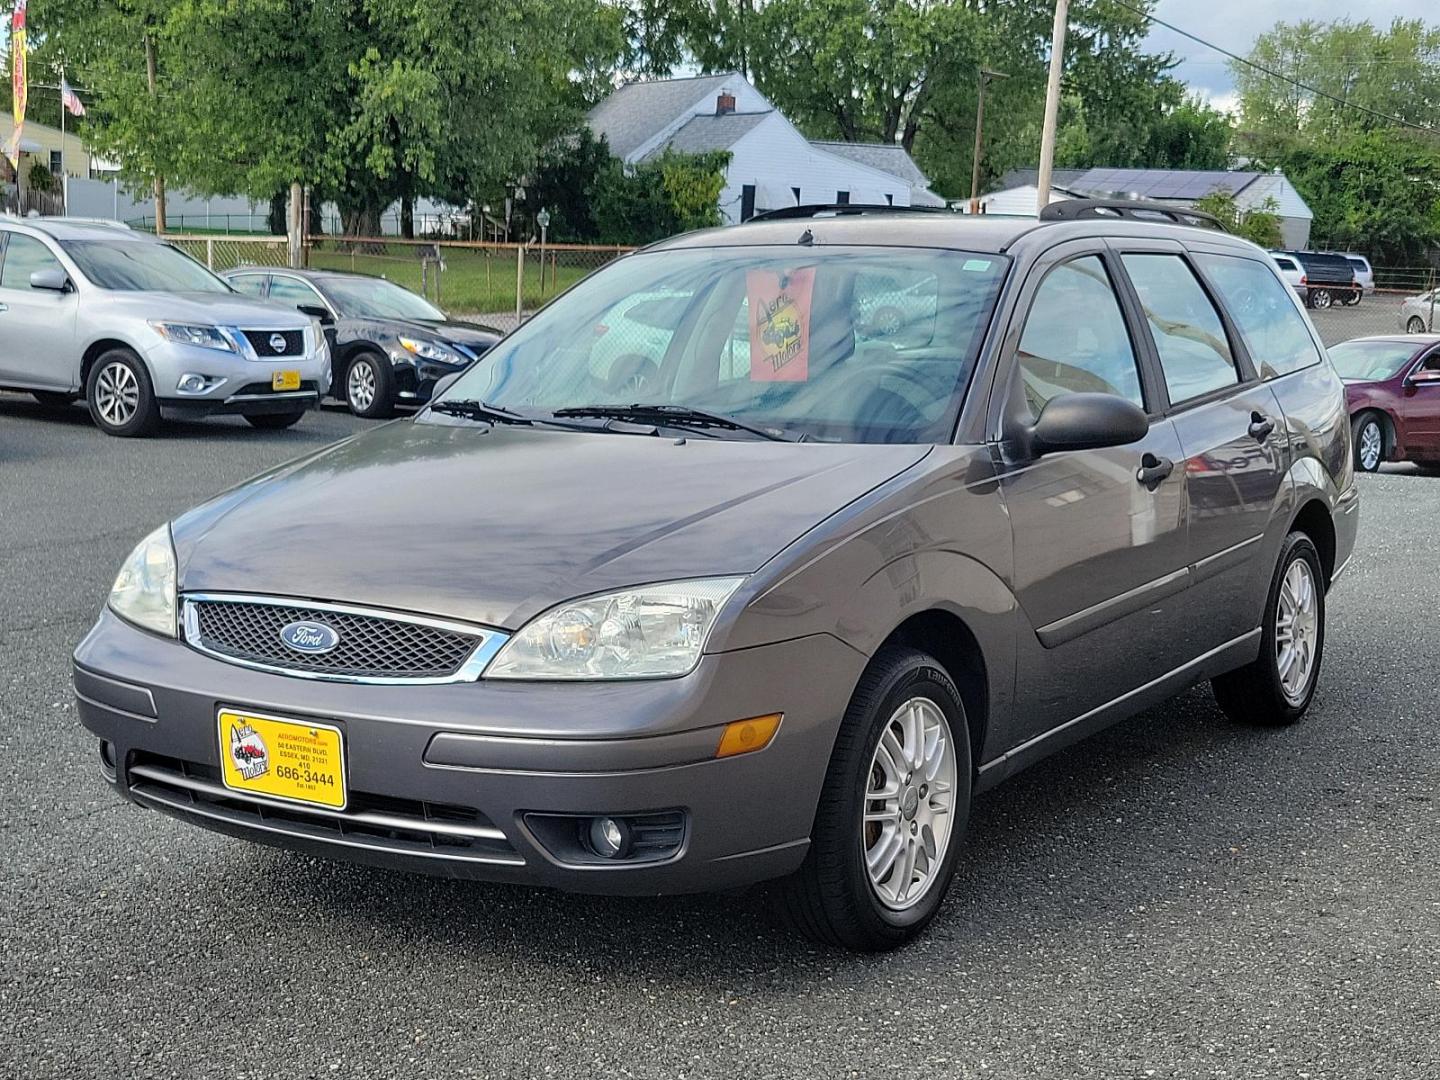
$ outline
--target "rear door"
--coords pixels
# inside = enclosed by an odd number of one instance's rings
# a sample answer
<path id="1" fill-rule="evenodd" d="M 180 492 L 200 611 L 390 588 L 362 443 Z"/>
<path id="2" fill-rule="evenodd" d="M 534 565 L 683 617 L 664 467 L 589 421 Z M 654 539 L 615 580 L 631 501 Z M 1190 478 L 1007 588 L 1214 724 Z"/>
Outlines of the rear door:
<path id="1" fill-rule="evenodd" d="M 1289 464 L 1282 410 L 1270 387 L 1260 379 L 1231 324 L 1189 255 L 1180 245 L 1169 241 L 1115 242 L 1128 286 L 1146 328 L 1142 346 L 1160 374 L 1166 414 L 1174 424 L 1183 452 L 1184 495 L 1188 532 L 1192 617 L 1186 629 L 1191 651 L 1200 655 L 1232 642 L 1258 627 L 1269 577 L 1256 571 L 1268 556 L 1265 541 L 1281 504 Z"/>
<path id="2" fill-rule="evenodd" d="M 37 271 L 66 269 L 44 241 L 17 231 L 0 229 L 0 350 L 0 383 L 41 389 L 65 391 L 78 388 L 79 361 L 77 339 L 78 293 L 31 288 L 30 275 Z"/>
<path id="3" fill-rule="evenodd" d="M 1011 520 L 1014 554 L 1014 590 L 1028 625 L 1018 641 L 1020 675 L 1016 688 L 1017 741 L 1023 742 L 1075 720 L 1185 663 L 1173 639 L 1185 622 L 1181 598 L 1187 576 L 1180 441 L 1148 374 L 1141 369 L 1140 355 L 1115 287 L 1117 266 L 1100 240 L 1063 245 L 1040 260 L 1027 277 L 998 386 L 1004 408 L 1034 419 L 1049 401 L 1074 391 L 1111 393 L 1137 403 L 1151 415 L 1151 431 L 1140 441 L 1126 446 L 1053 454 L 1000 467 L 999 487 Z"/>

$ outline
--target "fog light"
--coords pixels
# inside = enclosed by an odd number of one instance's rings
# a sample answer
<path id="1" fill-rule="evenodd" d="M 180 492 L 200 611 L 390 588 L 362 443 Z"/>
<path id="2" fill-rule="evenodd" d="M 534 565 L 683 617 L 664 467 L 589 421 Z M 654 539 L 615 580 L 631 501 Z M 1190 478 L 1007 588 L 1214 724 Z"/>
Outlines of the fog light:
<path id="1" fill-rule="evenodd" d="M 607 817 L 592 818 L 588 830 L 589 846 L 595 854 L 608 859 L 621 857 L 626 851 L 629 845 L 629 828 L 621 821 Z"/>
<path id="2" fill-rule="evenodd" d="M 115 750 L 114 744 L 106 740 L 101 740 L 99 746 L 99 753 L 102 771 L 108 779 L 115 780 L 117 773 Z"/>
<path id="3" fill-rule="evenodd" d="M 187 373 L 181 376 L 177 386 L 178 392 L 194 394 L 203 392 L 207 387 L 209 380 L 205 376 L 195 373 Z"/>

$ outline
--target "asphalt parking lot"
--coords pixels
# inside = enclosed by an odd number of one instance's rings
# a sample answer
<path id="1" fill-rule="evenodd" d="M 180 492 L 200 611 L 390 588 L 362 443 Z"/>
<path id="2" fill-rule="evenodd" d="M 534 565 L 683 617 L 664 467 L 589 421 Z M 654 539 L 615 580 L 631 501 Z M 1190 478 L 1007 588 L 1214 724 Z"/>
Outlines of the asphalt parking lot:
<path id="1" fill-rule="evenodd" d="M 770 924 L 762 894 L 650 900 L 598 899 L 429 879 L 323 862 L 206 833 L 118 801 L 101 782 L 94 745 L 70 705 L 69 653 L 95 616 L 122 556 L 154 525 L 262 468 L 366 426 L 335 410 L 311 416 L 290 432 L 259 432 L 234 419 L 177 427 L 148 442 L 105 438 L 77 406 L 59 417 L 16 395 L 0 394 L 0 790 L 4 856 L 0 887 L 0 1077 L 672 1077 L 1359 1078 L 1440 1076 L 1440 836 L 1436 815 L 1440 771 L 1434 638 L 1440 481 L 1399 465 L 1362 480 L 1362 537 L 1353 565 L 1331 594 L 1326 664 L 1312 714 L 1296 729 L 1258 732 L 1228 724 L 1203 688 L 1049 760 L 979 800 L 959 875 L 940 919 L 916 945 L 889 956 L 857 957 L 822 949 Z"/>

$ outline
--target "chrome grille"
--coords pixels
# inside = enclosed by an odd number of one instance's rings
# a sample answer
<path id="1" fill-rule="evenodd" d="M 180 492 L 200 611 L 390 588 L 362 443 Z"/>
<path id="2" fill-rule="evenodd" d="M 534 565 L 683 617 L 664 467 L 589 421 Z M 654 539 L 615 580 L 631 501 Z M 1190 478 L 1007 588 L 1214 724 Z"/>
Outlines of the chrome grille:
<path id="1" fill-rule="evenodd" d="M 444 682 L 474 679 L 504 641 L 505 635 L 463 624 L 352 606 L 234 595 L 191 594 L 184 597 L 184 626 L 186 641 L 195 648 L 234 663 L 313 678 L 369 682 Z M 330 627 L 339 638 L 333 648 L 321 654 L 295 651 L 282 640 L 281 629 L 294 622 L 314 622 Z"/>

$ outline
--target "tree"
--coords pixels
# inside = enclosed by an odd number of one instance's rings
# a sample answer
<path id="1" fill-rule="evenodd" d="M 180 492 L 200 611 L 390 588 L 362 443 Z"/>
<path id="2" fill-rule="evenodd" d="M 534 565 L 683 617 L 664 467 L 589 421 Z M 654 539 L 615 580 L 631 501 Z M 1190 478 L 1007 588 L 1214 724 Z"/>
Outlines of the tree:
<path id="1" fill-rule="evenodd" d="M 1270 196 L 1257 208 L 1239 208 L 1234 195 L 1226 191 L 1215 191 L 1195 201 L 1193 208 L 1213 215 L 1221 221 L 1229 231 L 1267 249 L 1279 248 L 1282 243 L 1281 221 L 1278 203 Z"/>

